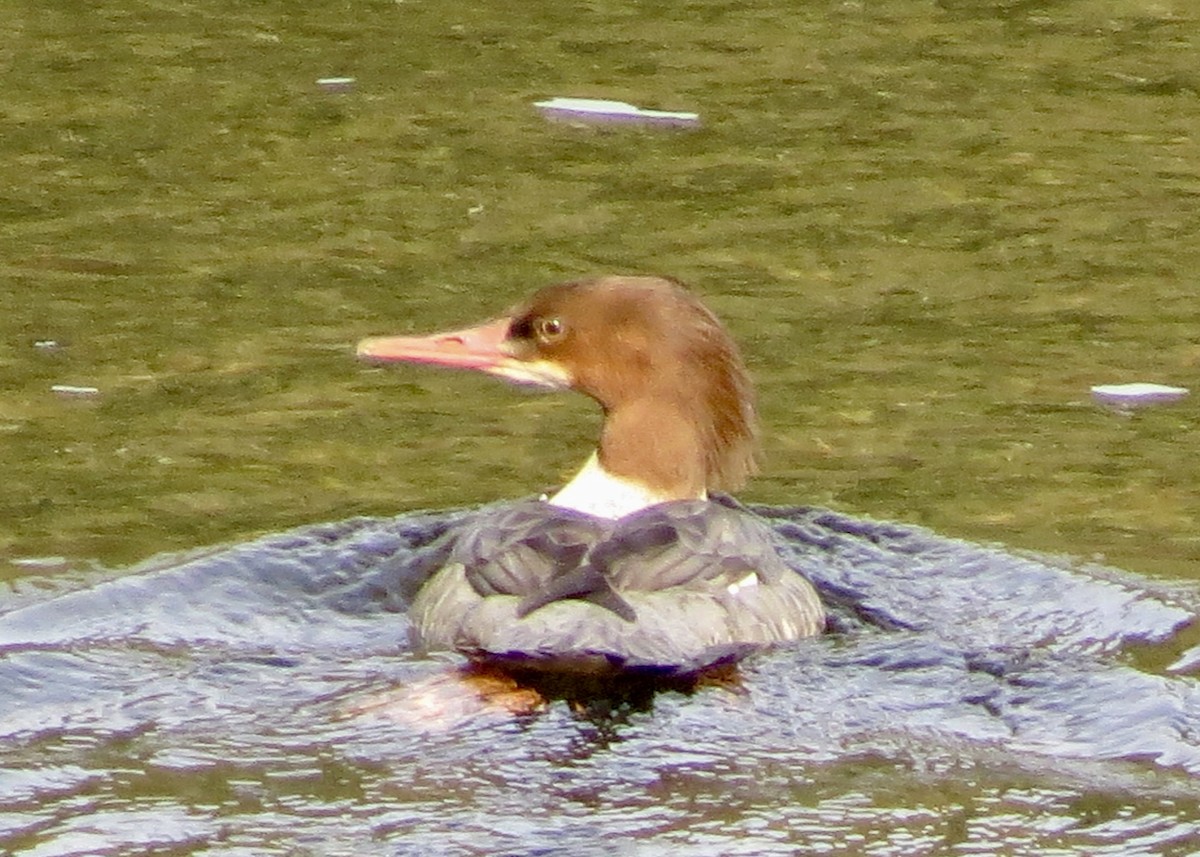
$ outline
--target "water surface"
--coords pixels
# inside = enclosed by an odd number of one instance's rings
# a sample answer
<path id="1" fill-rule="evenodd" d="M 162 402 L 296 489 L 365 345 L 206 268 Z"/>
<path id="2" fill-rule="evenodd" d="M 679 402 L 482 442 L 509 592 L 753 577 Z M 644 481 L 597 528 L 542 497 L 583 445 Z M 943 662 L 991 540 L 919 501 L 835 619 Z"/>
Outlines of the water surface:
<path id="1" fill-rule="evenodd" d="M 355 365 L 351 346 L 365 334 L 424 329 L 487 317 L 551 280 L 608 271 L 670 273 L 694 285 L 727 321 L 743 346 L 760 389 L 765 469 L 744 496 L 764 503 L 818 503 L 856 514 L 921 523 L 951 535 L 1104 561 L 1169 581 L 1198 580 L 1196 401 L 1121 417 L 1090 404 L 1090 385 L 1140 380 L 1190 386 L 1199 359 L 1194 273 L 1200 266 L 1200 56 L 1196 10 L 1184 0 L 593 3 L 511 6 L 417 2 L 164 4 L 123 0 L 97 8 L 12 1 L 0 13 L 6 95 L 0 110 L 0 378 L 0 570 L 18 602 L 43 586 L 76 586 L 95 563 L 114 570 L 160 552 L 237 541 L 309 522 L 471 504 L 533 491 L 561 480 L 588 452 L 598 420 L 586 401 L 521 395 L 486 379 Z M 1011 834 L 1011 853 L 1155 853 L 1177 824 L 1196 824 L 1135 782 L 1126 792 L 976 762 L 946 778 L 910 755 L 793 766 L 784 735 L 776 768 L 764 756 L 735 772 L 684 766 L 659 792 L 680 833 L 696 853 L 732 853 L 712 830 L 740 829 L 756 855 L 804 841 L 880 853 L 924 853 Z M 188 806 L 279 793 L 323 818 L 374 814 L 357 774 L 316 775 L 313 749 L 287 789 L 272 792 L 288 757 L 281 741 L 253 761 L 198 778 L 160 812 L 181 781 L 134 778 L 111 794 L 116 827 L 22 839 L 23 854 L 89 853 L 107 838 L 138 854 L 134 831 L 176 823 L 189 843 Z M 511 776 L 540 784 L 547 827 L 583 830 L 604 791 L 647 787 L 615 775 L 626 751 L 590 755 L 592 794 L 571 791 L 559 755 L 539 756 L 537 734 L 510 745 L 508 728 L 478 733 L 479 744 L 542 760 L 489 781 L 455 766 L 474 746 L 457 735 L 436 753 L 416 742 L 372 755 L 373 796 L 411 787 L 405 766 L 446 753 L 437 776 L 423 781 L 430 814 L 445 801 L 505 794 Z M 670 134 L 546 124 L 530 105 L 552 95 L 607 97 L 702 114 L 701 130 Z M 121 749 L 67 744 L 56 789 L 86 803 L 95 769 L 121 784 Z M 573 747 L 583 726 L 559 711 L 539 726 Z M 322 92 L 319 77 L 354 76 L 353 92 Z M 54 395 L 54 384 L 97 388 L 96 396 Z M 6 814 L 36 812 L 6 797 Z M 217 720 L 236 743 L 236 722 Z"/>

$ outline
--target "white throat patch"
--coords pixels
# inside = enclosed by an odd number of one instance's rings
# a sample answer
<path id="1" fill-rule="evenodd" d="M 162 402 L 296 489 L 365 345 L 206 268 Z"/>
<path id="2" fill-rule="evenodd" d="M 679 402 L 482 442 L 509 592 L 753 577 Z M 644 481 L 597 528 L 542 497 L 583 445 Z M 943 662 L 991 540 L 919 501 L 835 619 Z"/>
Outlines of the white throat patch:
<path id="1" fill-rule="evenodd" d="M 597 453 L 593 452 L 581 469 L 561 490 L 548 499 L 548 503 L 599 517 L 616 519 L 670 499 L 657 494 L 643 485 L 608 473 L 599 462 Z M 698 499 L 704 499 L 706 495 L 702 494 Z"/>

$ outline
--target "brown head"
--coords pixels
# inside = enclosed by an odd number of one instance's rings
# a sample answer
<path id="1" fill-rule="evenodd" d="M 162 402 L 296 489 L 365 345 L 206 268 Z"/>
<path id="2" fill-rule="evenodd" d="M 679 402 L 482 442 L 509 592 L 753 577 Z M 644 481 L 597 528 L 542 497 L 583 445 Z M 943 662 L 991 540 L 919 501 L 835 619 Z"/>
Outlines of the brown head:
<path id="1" fill-rule="evenodd" d="M 423 362 L 481 370 L 515 382 L 555 388 L 571 387 L 597 400 L 606 417 L 599 446 L 599 461 L 608 473 L 645 485 L 665 497 L 693 497 L 711 489 L 736 489 L 755 468 L 755 419 L 752 388 L 736 346 L 716 317 L 680 283 L 666 278 L 612 276 L 558 284 L 541 289 L 509 317 L 473 328 L 433 336 L 372 339 L 359 344 L 361 358 Z"/>

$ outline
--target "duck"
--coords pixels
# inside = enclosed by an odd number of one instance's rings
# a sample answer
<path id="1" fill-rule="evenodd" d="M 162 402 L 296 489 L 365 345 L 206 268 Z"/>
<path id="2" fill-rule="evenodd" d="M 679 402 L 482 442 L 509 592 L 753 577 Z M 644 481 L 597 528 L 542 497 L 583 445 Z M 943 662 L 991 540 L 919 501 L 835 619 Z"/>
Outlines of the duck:
<path id="1" fill-rule="evenodd" d="M 741 487 L 757 466 L 757 423 L 753 388 L 738 347 L 716 315 L 684 284 L 670 277 L 609 275 L 547 285 L 505 315 L 473 326 L 426 335 L 369 337 L 358 344 L 357 357 L 374 364 L 401 362 L 478 371 L 524 387 L 581 392 L 598 403 L 603 417 L 597 446 L 580 468 L 556 493 L 484 506 L 448 532 L 438 565 L 416 594 L 408 610 L 414 645 L 425 651 L 454 650 L 476 663 L 534 672 L 599 676 L 625 674 L 688 676 L 737 661 L 758 650 L 822 634 L 826 615 L 814 585 L 779 557 L 769 525 L 726 494 Z"/>

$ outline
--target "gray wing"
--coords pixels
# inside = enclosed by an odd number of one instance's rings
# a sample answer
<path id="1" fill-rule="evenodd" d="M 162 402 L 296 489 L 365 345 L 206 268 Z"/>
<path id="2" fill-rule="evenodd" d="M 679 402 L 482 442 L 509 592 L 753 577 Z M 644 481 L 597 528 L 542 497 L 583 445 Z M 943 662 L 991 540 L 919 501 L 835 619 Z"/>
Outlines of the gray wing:
<path id="1" fill-rule="evenodd" d="M 758 517 L 742 509 L 701 501 L 665 503 L 612 523 L 538 502 L 524 502 L 488 510 L 464 523 L 449 562 L 418 595 L 411 614 L 421 642 L 428 647 L 449 647 L 477 657 L 535 668 L 589 672 L 640 669 L 677 673 L 692 672 L 770 644 L 820 633 L 825 618 L 814 590 L 804 578 L 784 566 L 775 551 L 771 531 Z"/>
<path id="2" fill-rule="evenodd" d="M 684 501 L 654 506 L 621 520 L 612 535 L 591 551 L 592 562 L 604 568 L 618 590 L 659 591 L 682 587 L 704 590 L 715 586 L 732 587 L 752 574 L 763 584 L 776 584 L 787 574 L 794 574 L 781 561 L 776 551 L 772 532 L 763 520 L 743 510 L 703 501 Z"/>

